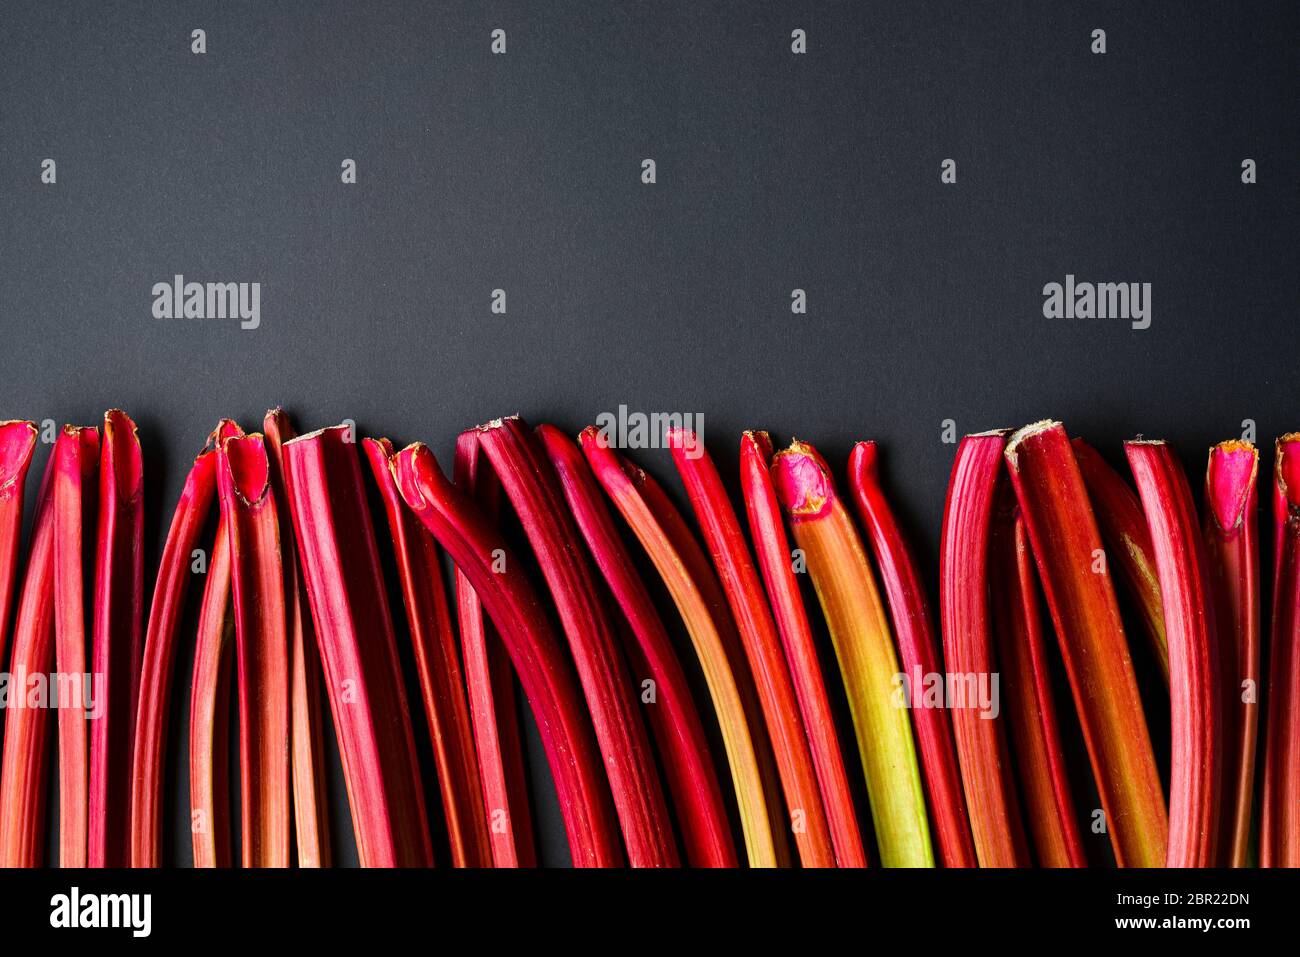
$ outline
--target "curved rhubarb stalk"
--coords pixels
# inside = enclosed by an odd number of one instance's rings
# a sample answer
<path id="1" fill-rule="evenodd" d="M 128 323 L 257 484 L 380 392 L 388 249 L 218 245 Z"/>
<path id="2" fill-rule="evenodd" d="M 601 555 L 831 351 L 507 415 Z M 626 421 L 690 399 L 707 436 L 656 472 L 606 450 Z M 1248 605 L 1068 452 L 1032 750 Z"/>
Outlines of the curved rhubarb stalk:
<path id="1" fill-rule="evenodd" d="M 1060 422 L 1044 421 L 1020 429 L 1007 444 L 1004 456 L 1029 534 L 1040 577 L 1065 664 L 1117 862 L 1120 866 L 1159 867 L 1165 862 L 1168 829 L 1163 792 L 1101 538 L 1075 454 Z"/>
<path id="2" fill-rule="evenodd" d="M 791 564 L 791 551 L 770 471 L 773 449 L 767 432 L 746 431 L 742 436 L 740 457 L 741 481 L 751 536 L 767 595 L 778 627 L 797 696 L 799 709 L 808 737 L 838 864 L 842 867 L 865 867 L 868 863 L 859 828 L 848 779 L 806 609 Z"/>
<path id="3" fill-rule="evenodd" d="M 296 435 L 285 412 L 277 407 L 264 415 L 265 444 L 269 453 L 269 473 L 276 504 L 283 564 L 286 623 L 289 645 L 291 768 L 297 862 L 299 867 L 330 867 L 329 825 L 322 704 L 320 688 L 321 666 L 314 632 L 312 628 L 283 479 L 283 444 Z"/>
<path id="4" fill-rule="evenodd" d="M 623 662 L 612 620 L 597 588 L 592 568 L 581 551 L 579 533 L 566 507 L 553 472 L 522 420 L 513 417 L 494 421 L 477 429 L 479 440 L 520 520 L 556 606 L 575 662 L 604 760 L 629 859 L 632 867 L 671 867 L 679 863 L 670 819 L 642 720 L 633 703 L 634 688 Z"/>
<path id="5" fill-rule="evenodd" d="M 19 541 L 21 537 L 25 482 L 35 445 L 37 433 L 34 423 L 27 421 L 0 421 L 0 662 L 4 661 L 9 635 L 7 631 L 13 609 L 14 591 L 17 578 Z"/>
<path id="6" fill-rule="evenodd" d="M 389 606 L 352 429 L 341 425 L 293 439 L 283 446 L 286 486 L 311 609 L 323 663 L 348 792 L 359 859 L 364 867 L 431 866 L 433 857 L 414 739 Z"/>
<path id="7" fill-rule="evenodd" d="M 1074 438 L 1071 443 L 1104 543 L 1118 570 L 1118 576 L 1134 599 L 1154 655 L 1167 685 L 1169 678 L 1169 663 L 1162 602 L 1150 533 L 1137 495 L 1122 476 L 1095 450 L 1080 438 Z"/>
<path id="8" fill-rule="evenodd" d="M 934 867 L 925 800 L 910 721 L 896 700 L 898 663 L 883 605 L 875 586 L 872 570 L 851 518 L 835 490 L 828 466 L 812 446 L 797 441 L 774 457 L 771 472 L 777 495 L 788 515 L 797 545 L 802 549 L 828 625 L 845 686 L 861 756 L 882 864 L 886 867 Z"/>
<path id="9" fill-rule="evenodd" d="M 857 513 L 867 534 L 885 592 L 904 674 L 913 678 L 913 687 L 942 671 L 924 586 L 912 555 L 880 483 L 875 441 L 857 442 L 849 459 L 849 483 Z M 943 867 L 974 867 L 978 864 L 958 766 L 951 721 L 946 706 L 913 707 L 911 711 L 929 802 L 929 808 Z"/>
<path id="10" fill-rule="evenodd" d="M 58 702 L 60 826 L 60 867 L 85 867 L 87 862 L 89 790 L 88 786 L 87 699 L 103 691 L 86 668 L 87 609 L 84 584 L 87 561 L 85 531 L 94 517 L 94 482 L 99 456 L 99 435 L 94 427 L 64 426 L 55 446 L 54 508 L 55 512 L 54 564 L 56 655 L 56 668 L 59 673 L 58 692 L 65 693 L 73 700 Z"/>
<path id="11" fill-rule="evenodd" d="M 703 443 L 692 431 L 675 428 L 667 430 L 666 439 L 738 630 L 749 668 L 754 676 L 762 715 L 771 740 L 802 867 L 836 867 L 836 858 L 807 735 L 801 720 L 794 688 L 773 617 L 738 520 L 713 461 Z"/>
<path id="12" fill-rule="evenodd" d="M 144 651 L 132 752 L 130 831 L 132 867 L 156 867 L 160 865 L 162 808 L 160 804 L 167 716 L 176 652 L 176 638 L 191 574 L 191 556 L 214 502 L 216 453 L 207 448 L 195 458 L 177 504 L 161 558 L 151 606 Z"/>
<path id="13" fill-rule="evenodd" d="M 15 697 L 13 690 L 5 719 L 2 766 L 0 770 L 0 867 L 38 867 L 45 844 L 43 829 L 47 780 L 49 702 L 29 700 L 28 677 L 50 674 L 54 660 L 54 554 L 55 516 L 52 491 L 56 460 L 53 454 L 48 460 L 40 490 L 22 588 L 18 603 L 10 668 L 11 688 L 21 689 Z"/>
<path id="14" fill-rule="evenodd" d="M 1006 700 L 1016 763 L 1024 795 L 1037 862 L 1041 866 L 1057 868 L 1088 866 L 1072 798 L 1058 728 L 1040 616 L 1032 555 L 1027 530 L 1009 489 L 1002 487 L 1010 505 L 998 508 L 990 544 L 994 569 L 993 616 Z"/>
<path id="15" fill-rule="evenodd" d="M 1188 480 L 1169 446 L 1162 441 L 1132 440 L 1124 444 L 1151 533 L 1161 589 L 1170 660 L 1170 687 L 1172 726 L 1167 867 L 1206 867 L 1215 865 L 1219 820 L 1219 791 L 1222 762 L 1221 691 L 1216 672 L 1220 664 L 1209 568 Z"/>
<path id="16" fill-rule="evenodd" d="M 621 609 L 636 640 L 626 645 L 639 673 L 649 675 L 657 691 L 648 712 L 683 833 L 689 864 L 704 867 L 735 867 L 737 861 L 719 783 L 710 758 L 707 739 L 683 670 L 661 619 L 614 524 L 591 470 L 576 443 L 552 425 L 541 425 L 536 431 L 558 476 L 564 494 L 593 557 Z"/>
<path id="17" fill-rule="evenodd" d="M 947 491 L 941 543 L 941 628 L 946 670 L 962 686 L 990 679 L 995 673 L 989 593 L 990 545 L 993 509 L 1001 473 L 1006 430 L 966 435 L 959 444 Z M 1028 854 L 1004 734 L 997 719 L 982 713 L 975 702 L 966 701 L 952 709 L 952 720 L 975 847 L 981 867 L 1019 867 L 1028 865 Z"/>
<path id="18" fill-rule="evenodd" d="M 536 867 L 536 855 L 512 665 L 507 650 L 483 614 L 482 604 L 468 579 L 457 566 L 455 573 L 457 612 L 468 697 L 486 814 L 490 821 L 492 865 L 499 868 Z M 456 443 L 453 466 L 453 483 L 475 501 L 488 519 L 495 523 L 499 514 L 500 483 L 481 454 L 476 432 L 461 433 Z"/>
<path id="19" fill-rule="evenodd" d="M 437 769 L 454 867 L 485 867 L 491 865 L 491 850 L 463 680 L 445 595 L 437 542 L 404 504 L 392 473 L 393 448 L 389 439 L 364 439 L 363 446 L 386 510 Z"/>
<path id="20" fill-rule="evenodd" d="M 742 825 L 750 867 L 777 867 L 783 862 L 783 848 L 776 823 L 778 796 L 773 775 L 766 773 L 761 728 L 750 729 L 752 709 L 747 707 L 742 675 L 737 673 L 743 662 L 734 646 L 738 642 L 718 586 L 706 559 L 678 514 L 662 495 L 652 504 L 651 495 L 660 491 L 642 471 L 622 461 L 593 426 L 582 431 L 579 441 L 596 478 L 645 549 L 667 587 L 687 627 L 708 686 L 724 742 Z"/>
<path id="21" fill-rule="evenodd" d="M 229 537 L 237 653 L 240 720 L 240 750 L 242 862 L 245 867 L 289 867 L 290 851 L 289 678 L 283 570 L 279 537 L 279 519 L 270 483 L 268 454 L 261 433 L 226 438 L 219 446 L 218 484 L 221 509 Z"/>
<path id="22" fill-rule="evenodd" d="M 1274 470 L 1275 580 L 1267 693 L 1266 741 L 1259 844 L 1261 867 L 1300 867 L 1300 708 L 1295 704 L 1300 693 L 1300 577 L 1300 433 L 1290 433 L 1277 439 Z"/>
<path id="23" fill-rule="evenodd" d="M 1259 663 L 1259 567 L 1255 485 L 1258 471 L 1258 451 L 1250 442 L 1231 441 L 1218 444 L 1209 451 L 1205 484 L 1206 509 L 1202 527 L 1214 592 L 1223 683 L 1225 762 L 1219 852 L 1220 862 L 1233 867 L 1246 867 L 1251 829 L 1258 711 Z"/>
<path id="24" fill-rule="evenodd" d="M 88 865 L 92 867 L 124 867 L 131 863 L 131 830 L 129 826 L 134 729 L 142 656 L 143 594 L 143 463 L 135 423 L 121 410 L 105 412 L 99 477 L 92 671 L 101 688 L 95 707 L 101 714 L 91 722 L 89 789 Z"/>
<path id="25" fill-rule="evenodd" d="M 547 619 L 546 610 L 503 539 L 469 497 L 446 480 L 428 447 L 417 443 L 399 452 L 396 463 L 397 480 L 404 499 L 468 578 L 500 632 L 535 715 L 555 783 L 575 866 L 618 867 L 622 858 L 617 826 L 599 753 L 583 708 L 578 685 Z"/>

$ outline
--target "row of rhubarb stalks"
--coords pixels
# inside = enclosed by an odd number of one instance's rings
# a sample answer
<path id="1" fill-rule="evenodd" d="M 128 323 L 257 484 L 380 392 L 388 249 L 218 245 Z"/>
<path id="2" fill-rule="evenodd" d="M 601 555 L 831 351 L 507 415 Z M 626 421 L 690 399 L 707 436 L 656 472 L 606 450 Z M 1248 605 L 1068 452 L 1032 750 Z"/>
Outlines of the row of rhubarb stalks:
<path id="1" fill-rule="evenodd" d="M 1186 474 L 1167 443 L 1137 439 L 1124 445 L 1136 490 L 1095 451 L 1054 422 L 967 436 L 957 448 L 942 527 L 938 636 L 919 568 L 882 487 L 874 442 L 854 446 L 844 484 L 806 442 L 776 452 L 763 431 L 741 437 L 738 508 L 707 451 L 688 430 L 666 436 L 695 524 L 656 482 L 590 428 L 577 437 L 510 417 L 461 434 L 450 479 L 422 443 L 400 450 L 340 425 L 296 438 L 282 410 L 269 411 L 259 434 L 222 420 L 190 468 L 162 551 L 146 618 L 142 452 L 133 421 L 112 409 L 102 428 L 66 426 L 56 438 L 40 487 L 25 553 L 21 547 L 26 476 L 38 441 L 33 422 L 0 423 L 0 655 L 13 675 L 94 675 L 98 701 L 6 709 L 0 775 L 0 865 L 37 866 L 44 861 L 48 761 L 57 759 L 60 866 L 154 866 L 162 863 L 164 760 L 179 643 L 195 640 L 189 703 L 188 775 L 195 865 L 232 864 L 230 726 L 237 726 L 239 860 L 247 867 L 331 864 L 323 723 L 331 716 L 362 866 L 432 866 L 431 825 L 444 823 L 452 865 L 510 867 L 536 864 L 516 680 L 541 738 L 575 866 L 845 866 L 1083 866 L 1090 814 L 1079 814 L 1064 749 L 1051 672 L 1063 664 L 1115 861 L 1122 866 L 1297 866 L 1300 848 L 1300 434 L 1278 440 L 1272 486 L 1274 598 L 1266 669 L 1261 634 L 1255 447 L 1233 440 L 1210 450 L 1200 518 Z M 1168 786 L 1162 784 L 1113 579 L 1131 600 L 1168 688 L 1144 707 L 1169 709 Z M 898 701 L 899 675 L 998 675 L 1005 705 L 994 719 L 974 705 Z M 382 550 L 392 554 L 436 773 L 437 803 L 425 795 Z M 858 755 L 837 737 L 834 698 L 847 699 Z M 203 582 L 195 635 L 182 634 L 191 580 Z M 806 569 L 822 614 L 814 620 L 799 579 Z M 869 808 L 855 807 L 855 775 L 863 775 Z M 837 669 L 818 654 L 823 622 Z M 708 695 L 694 696 L 688 671 L 698 671 Z M 508 507 L 523 535 L 502 532 Z"/>

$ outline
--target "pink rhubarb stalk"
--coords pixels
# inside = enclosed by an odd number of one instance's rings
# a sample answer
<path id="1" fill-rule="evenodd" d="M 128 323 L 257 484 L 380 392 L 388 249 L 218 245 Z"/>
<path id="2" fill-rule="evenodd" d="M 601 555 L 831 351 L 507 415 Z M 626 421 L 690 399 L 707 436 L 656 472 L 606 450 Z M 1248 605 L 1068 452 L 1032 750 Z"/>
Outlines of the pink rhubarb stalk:
<path id="1" fill-rule="evenodd" d="M 4 661 L 9 636 L 8 625 L 11 619 L 19 563 L 18 554 L 22 528 L 25 483 L 36 441 L 37 431 L 34 423 L 27 421 L 0 421 L 0 662 Z"/>

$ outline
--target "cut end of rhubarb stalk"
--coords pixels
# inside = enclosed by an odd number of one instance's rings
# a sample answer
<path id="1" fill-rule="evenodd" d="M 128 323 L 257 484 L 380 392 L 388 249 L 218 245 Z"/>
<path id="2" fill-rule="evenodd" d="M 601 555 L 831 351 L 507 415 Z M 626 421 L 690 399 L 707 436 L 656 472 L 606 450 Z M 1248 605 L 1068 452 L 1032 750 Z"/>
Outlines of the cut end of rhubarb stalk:
<path id="1" fill-rule="evenodd" d="M 1049 419 L 1039 421 L 1025 426 L 1014 432 L 1005 447 L 1004 454 L 1008 465 L 1013 469 L 1018 468 L 1018 447 L 1021 442 L 1033 436 L 1062 426 L 1061 422 Z M 977 434 L 981 436 L 988 435 L 1006 434 L 1009 430 L 999 429 Z"/>
<path id="2" fill-rule="evenodd" d="M 827 465 L 814 448 L 795 439 L 790 446 L 776 455 L 771 467 L 771 472 L 778 497 L 794 522 L 818 518 L 830 510 L 835 502 L 835 494 Z"/>
<path id="3" fill-rule="evenodd" d="M 32 421 L 15 420 L 0 422 L 0 498 L 5 498 L 14 490 L 20 477 L 25 476 L 35 445 L 37 433 L 36 425 Z"/>
<path id="4" fill-rule="evenodd" d="M 1207 469 L 1206 489 L 1211 513 L 1220 529 L 1229 530 L 1239 527 L 1245 518 L 1245 509 L 1249 494 L 1255 483 L 1258 464 L 1258 452 L 1253 444 L 1237 440 L 1217 444 L 1210 451 Z"/>
<path id="5" fill-rule="evenodd" d="M 1275 463 L 1277 486 L 1284 496 L 1290 510 L 1294 513 L 1300 509 L 1300 432 L 1285 434 L 1276 441 Z"/>
<path id="6" fill-rule="evenodd" d="M 119 409 L 109 409 L 104 416 L 103 445 L 105 449 L 113 449 L 115 453 L 111 458 L 119 501 L 128 502 L 138 499 L 143 490 L 143 464 L 137 426 L 127 414 Z M 116 436 L 125 436 L 130 439 L 122 445 L 115 441 Z"/>
<path id="7" fill-rule="evenodd" d="M 850 473 L 873 479 L 878 476 L 878 448 L 874 440 L 867 440 L 856 443 L 850 455 Z"/>
<path id="8" fill-rule="evenodd" d="M 232 436 L 225 439 L 222 444 L 229 466 L 235 490 L 245 504 L 254 506 L 269 493 L 269 461 L 262 435 L 258 432 L 247 435 Z"/>

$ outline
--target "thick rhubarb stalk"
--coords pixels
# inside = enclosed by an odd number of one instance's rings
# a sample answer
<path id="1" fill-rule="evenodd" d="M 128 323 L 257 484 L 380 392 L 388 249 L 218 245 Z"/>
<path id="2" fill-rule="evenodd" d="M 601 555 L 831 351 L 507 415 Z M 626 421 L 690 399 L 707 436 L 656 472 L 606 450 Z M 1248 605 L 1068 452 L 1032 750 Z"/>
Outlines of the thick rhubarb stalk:
<path id="1" fill-rule="evenodd" d="M 674 428 L 665 436 L 738 630 L 750 671 L 754 675 L 761 711 L 773 748 L 800 860 L 804 867 L 834 867 L 837 862 L 807 735 L 802 722 L 793 684 L 775 624 L 739 522 L 717 470 L 704 445 L 692 431 Z"/>
<path id="2" fill-rule="evenodd" d="M 34 867 L 40 864 L 44 847 L 44 827 L 48 752 L 49 702 L 32 698 L 29 676 L 50 674 L 54 661 L 54 551 L 55 519 L 52 488 L 56 461 L 53 455 L 48 460 L 40 490 L 22 588 L 18 604 L 10 666 L 11 696 L 5 719 L 3 758 L 0 768 L 0 867 Z"/>
<path id="3" fill-rule="evenodd" d="M 403 502 L 391 469 L 394 453 L 390 440 L 364 439 L 364 449 L 385 506 L 438 774 L 453 863 L 457 867 L 485 867 L 491 865 L 491 849 L 463 679 L 445 595 L 437 542 Z"/>
<path id="4" fill-rule="evenodd" d="M 1261 867 L 1300 867 L 1300 707 L 1296 707 L 1300 691 L 1300 592 L 1300 433 L 1290 433 L 1277 439 L 1274 470 L 1275 582 L 1267 691 L 1266 741 L 1259 843 Z"/>
<path id="5" fill-rule="evenodd" d="M 649 721 L 656 740 L 683 835 L 687 860 L 694 867 L 735 867 L 736 856 L 718 780 L 711 761 L 702 721 L 695 707 L 685 675 L 663 623 L 614 524 L 592 472 L 576 443 L 553 426 L 543 425 L 536 430 L 560 481 L 562 490 L 596 564 L 625 617 L 635 640 L 626 644 L 635 672 L 653 682 L 655 694 L 648 706 Z"/>
<path id="6" fill-rule="evenodd" d="M 87 708 L 102 691 L 102 683 L 94 681 L 87 669 L 87 606 L 84 587 L 87 565 L 85 530 L 93 524 L 95 491 L 94 484 L 99 454 L 99 434 L 94 427 L 64 426 L 55 446 L 54 510 L 55 516 L 54 571 L 57 687 L 58 695 L 60 828 L 60 867 L 83 867 L 87 865 L 89 792 Z"/>
<path id="7" fill-rule="evenodd" d="M 1057 422 L 1042 422 L 1020 429 L 1007 444 L 1004 456 L 1029 534 L 1040 577 L 1062 653 L 1116 859 L 1120 866 L 1161 867 L 1165 861 L 1168 830 L 1164 798 L 1124 631 L 1099 532 L 1075 455 L 1063 427 Z"/>
<path id="8" fill-rule="evenodd" d="M 1001 476 L 1005 429 L 965 436 L 958 447 L 947 492 L 941 542 L 941 627 L 946 669 L 954 687 L 980 686 L 997 674 L 994 657 L 990 600 L 990 545 L 993 509 Z M 951 714 L 974 842 L 981 867 L 1018 867 L 1028 865 L 1028 851 L 1023 831 L 1004 731 L 999 719 L 982 711 L 978 703 L 963 699 L 962 703 L 952 702 Z"/>
<path id="9" fill-rule="evenodd" d="M 554 473 L 525 424 L 518 417 L 494 421 L 477 429 L 479 440 L 521 522 L 557 608 L 578 671 L 605 764 L 630 863 L 634 867 L 676 866 L 678 859 L 672 828 L 644 726 L 634 703 L 634 689 L 622 658 L 613 621 L 596 586 L 593 568 L 581 550 L 580 535 L 564 503 Z"/>
<path id="10" fill-rule="evenodd" d="M 133 739 L 142 658 L 143 598 L 143 463 L 135 423 L 119 409 L 105 413 L 99 477 L 92 671 L 101 685 L 97 708 L 101 716 L 91 721 L 88 862 L 90 867 L 124 867 L 131 863 L 131 830 L 129 825 Z"/>
<path id="11" fill-rule="evenodd" d="M 19 542 L 21 537 L 25 482 L 35 444 L 37 433 L 34 423 L 27 421 L 0 421 L 0 663 L 5 660 L 17 575 Z"/>
<path id="12" fill-rule="evenodd" d="M 916 563 L 880 484 L 876 443 L 869 441 L 856 443 L 849 460 L 849 483 L 859 519 L 865 529 L 887 599 L 898 650 L 905 675 L 923 681 L 942 672 L 929 604 Z M 945 867 L 974 867 L 978 864 L 958 766 L 951 720 L 942 702 L 932 707 L 913 707 L 911 711 L 929 802 L 930 817 L 937 839 L 940 860 Z"/>
<path id="13" fill-rule="evenodd" d="M 294 439 L 283 445 L 286 486 L 342 760 L 360 863 L 365 867 L 431 866 L 433 857 L 411 721 L 401 672 L 394 631 L 352 428 L 339 425 Z"/>
<path id="14" fill-rule="evenodd" d="M 1169 677 L 1169 663 L 1162 602 L 1150 532 L 1137 495 L 1122 476 L 1095 450 L 1080 438 L 1074 438 L 1072 445 L 1108 555 L 1113 560 L 1120 580 L 1136 602 L 1139 618 L 1148 637 L 1152 650 L 1167 685 Z"/>
<path id="15" fill-rule="evenodd" d="M 667 587 L 690 634 L 714 706 L 728 759 L 750 867 L 775 867 L 783 864 L 783 830 L 778 830 L 778 784 L 767 770 L 760 725 L 751 729 L 751 721 L 761 719 L 747 703 L 744 687 L 743 663 L 721 589 L 687 527 L 645 473 L 622 461 L 593 426 L 580 434 L 580 443 L 596 478 L 641 543 Z"/>
<path id="16" fill-rule="evenodd" d="M 417 443 L 401 451 L 394 466 L 403 498 L 464 573 L 499 630 L 534 713 L 553 776 L 574 866 L 618 867 L 622 859 L 618 829 L 603 768 L 577 683 L 550 623 L 545 608 L 501 536 L 474 502 L 446 479 L 429 449 Z"/>
<path id="17" fill-rule="evenodd" d="M 321 691 L 321 665 L 306 598 L 283 479 L 283 444 L 296 435 L 285 412 L 279 408 L 268 411 L 264 417 L 265 443 L 269 454 L 270 478 L 276 504 L 283 565 L 286 624 L 289 646 L 290 722 L 291 767 L 296 856 L 298 867 L 328 867 L 330 863 L 329 823 Z"/>
<path id="18" fill-rule="evenodd" d="M 842 867 L 866 867 L 867 861 L 843 757 L 835 731 L 835 723 L 807 613 L 791 562 L 791 551 L 770 471 L 773 449 L 768 433 L 749 431 L 742 435 L 740 459 L 741 481 L 750 531 L 769 602 L 774 614 L 797 695 L 799 710 L 807 733 L 838 864 Z"/>
<path id="19" fill-rule="evenodd" d="M 479 765 L 485 813 L 490 822 L 492 865 L 499 868 L 536 867 L 536 855 L 512 665 L 505 645 L 485 617 L 480 599 L 466 575 L 457 567 L 455 573 L 457 615 L 469 707 Z M 459 435 L 454 452 L 453 483 L 476 502 L 490 522 L 497 521 L 500 507 L 500 483 L 481 454 L 476 432 Z"/>
<path id="20" fill-rule="evenodd" d="M 1259 676 L 1259 567 L 1255 484 L 1258 470 L 1258 452 L 1253 445 L 1239 440 L 1217 444 L 1209 453 L 1205 483 L 1206 507 L 1202 525 L 1217 613 L 1224 710 L 1224 788 L 1221 798 L 1219 863 L 1234 867 L 1246 867 L 1249 850 L 1254 792 Z"/>
<path id="21" fill-rule="evenodd" d="M 1070 789 L 1058 727 L 1040 615 L 1032 553 L 1026 528 L 1008 488 L 999 493 L 1012 500 L 995 518 L 991 544 L 994 575 L 993 616 L 1003 680 L 1000 685 L 1010 725 L 1016 767 L 1022 787 L 1037 863 L 1048 868 L 1085 867 L 1087 862 Z"/>
<path id="22" fill-rule="evenodd" d="M 846 690 L 860 752 L 882 864 L 887 867 L 934 867 L 924 792 L 910 722 L 896 698 L 899 669 L 886 615 L 875 585 L 869 561 L 853 523 L 835 489 L 828 466 L 812 446 L 797 441 L 776 455 L 771 468 L 775 490 L 789 517 L 797 546 L 802 549 L 829 629 Z"/>
<path id="23" fill-rule="evenodd" d="M 177 642 L 176 638 L 190 579 L 192 554 L 211 510 L 215 492 L 216 451 L 209 447 L 195 459 L 183 487 L 164 546 L 152 600 L 146 636 L 132 751 L 130 823 L 131 865 L 135 867 L 156 867 L 160 865 L 164 747 Z"/>
<path id="24" fill-rule="evenodd" d="M 1219 824 L 1219 796 L 1223 742 L 1219 652 L 1210 571 L 1189 483 L 1171 448 L 1162 441 L 1135 440 L 1124 443 L 1151 533 L 1160 584 L 1169 651 L 1172 740 L 1166 867 L 1205 867 L 1215 865 Z"/>

